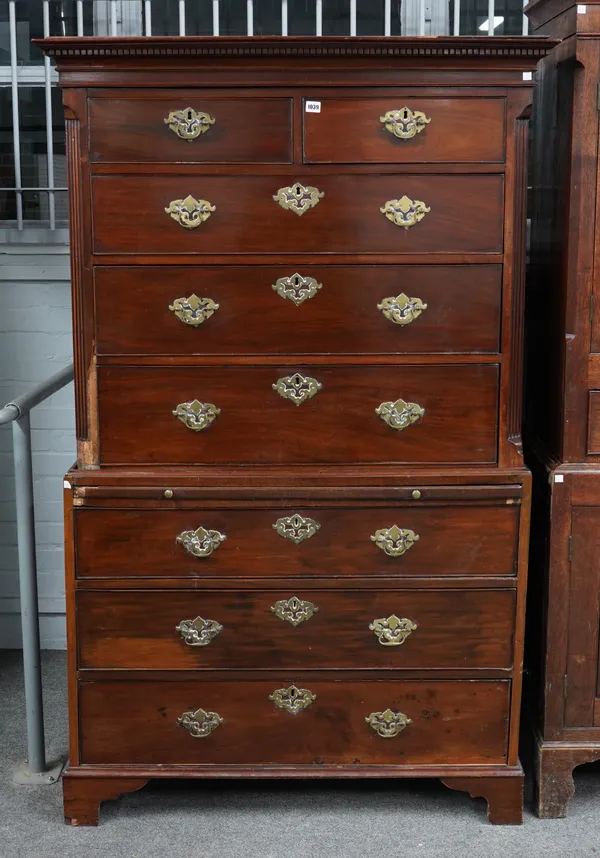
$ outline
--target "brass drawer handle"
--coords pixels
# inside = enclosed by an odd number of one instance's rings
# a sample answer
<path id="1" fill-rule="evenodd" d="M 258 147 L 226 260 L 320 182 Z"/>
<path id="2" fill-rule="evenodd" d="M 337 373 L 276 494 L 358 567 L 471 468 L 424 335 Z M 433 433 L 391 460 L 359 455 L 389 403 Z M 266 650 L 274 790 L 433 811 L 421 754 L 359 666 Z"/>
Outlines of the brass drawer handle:
<path id="1" fill-rule="evenodd" d="M 414 622 L 407 618 L 400 619 L 394 614 L 386 618 L 381 618 L 373 620 L 369 627 L 377 638 L 379 643 L 384 646 L 399 646 L 403 644 L 413 631 L 419 627 Z"/>
<path id="2" fill-rule="evenodd" d="M 178 404 L 172 412 L 187 428 L 197 432 L 205 429 L 212 424 L 221 411 L 218 407 L 211 403 L 203 403 L 197 400 Z"/>
<path id="3" fill-rule="evenodd" d="M 411 200 L 408 196 L 404 195 L 401 199 L 388 200 L 380 210 L 393 224 L 408 229 L 421 221 L 431 209 L 423 201 L 417 200 Z"/>
<path id="4" fill-rule="evenodd" d="M 205 134 L 211 126 L 215 124 L 216 120 L 210 113 L 206 113 L 202 110 L 198 111 L 191 107 L 184 107 L 183 110 L 172 110 L 166 118 L 165 125 L 168 125 L 172 132 L 183 140 L 187 140 L 190 143 L 202 134 Z"/>
<path id="5" fill-rule="evenodd" d="M 297 688 L 294 684 L 286 688 L 277 689 L 270 695 L 268 699 L 274 702 L 276 707 L 283 709 L 292 715 L 297 715 L 302 709 L 306 709 L 316 699 L 316 695 L 306 689 Z"/>
<path id="6" fill-rule="evenodd" d="M 164 120 L 165 124 L 179 137 L 190 142 L 206 132 L 216 121 L 214 117 L 203 111 L 197 112 L 191 106 L 183 109 L 170 112 Z"/>
<path id="7" fill-rule="evenodd" d="M 380 122 L 384 124 L 386 130 L 398 138 L 405 140 L 413 138 L 425 128 L 432 121 L 421 111 L 413 111 L 406 106 L 399 109 L 387 111 L 384 116 L 380 116 Z"/>
<path id="8" fill-rule="evenodd" d="M 427 309 L 427 304 L 423 303 L 418 297 L 409 297 L 404 292 L 395 297 L 386 297 L 377 305 L 377 309 L 381 311 L 383 316 L 397 325 L 405 326 L 409 324 L 419 317 L 422 312 Z"/>
<path id="9" fill-rule="evenodd" d="M 224 720 L 218 713 L 205 711 L 201 708 L 195 711 L 184 712 L 180 718 L 178 718 L 176 724 L 186 729 L 193 738 L 207 738 Z"/>
<path id="10" fill-rule="evenodd" d="M 216 206 L 205 200 L 196 200 L 193 196 L 189 195 L 184 199 L 180 199 L 171 201 L 169 206 L 164 209 L 167 214 L 183 227 L 187 229 L 195 229 L 207 220 L 216 209 Z"/>
<path id="11" fill-rule="evenodd" d="M 302 600 L 294 596 L 289 599 L 277 601 L 270 609 L 278 618 L 288 622 L 295 627 L 301 623 L 311 618 L 319 609 L 315 604 L 309 601 Z"/>
<path id="12" fill-rule="evenodd" d="M 225 534 L 223 534 L 216 530 L 207 530 L 203 527 L 199 527 L 198 529 L 185 531 L 180 534 L 176 539 L 176 543 L 182 545 L 188 554 L 198 558 L 210 556 L 227 538 Z"/>
<path id="13" fill-rule="evenodd" d="M 320 523 L 309 517 L 304 517 L 298 514 L 291 515 L 293 516 L 279 518 L 272 526 L 278 535 L 291 541 L 296 545 L 307 539 L 312 538 L 321 527 Z"/>
<path id="14" fill-rule="evenodd" d="M 369 716 L 365 718 L 366 723 L 382 738 L 393 738 L 401 732 L 409 725 L 413 723 L 411 719 L 401 712 L 395 712 L 388 708 L 382 712 L 372 712 Z"/>
<path id="15" fill-rule="evenodd" d="M 201 647 L 206 646 L 223 630 L 223 626 L 216 621 L 210 619 L 206 620 L 199 616 L 192 620 L 182 620 L 176 627 L 176 631 L 180 632 L 181 637 L 186 645 L 194 647 Z"/>
<path id="16" fill-rule="evenodd" d="M 322 389 L 322 384 L 312 377 L 305 377 L 298 372 L 291 376 L 281 378 L 271 386 L 281 397 L 290 400 L 297 406 L 312 398 L 318 392 Z"/>
<path id="17" fill-rule="evenodd" d="M 187 298 L 177 298 L 169 306 L 169 310 L 180 320 L 186 324 L 195 327 L 199 326 L 213 315 L 218 310 L 220 305 L 216 303 L 210 298 L 200 298 L 193 293 Z"/>
<path id="18" fill-rule="evenodd" d="M 281 297 L 292 301 L 296 306 L 300 306 L 303 302 L 314 297 L 323 286 L 313 277 L 305 277 L 297 273 L 289 277 L 282 277 L 277 279 L 276 283 L 272 285 L 273 290 Z"/>
<path id="19" fill-rule="evenodd" d="M 390 528 L 378 529 L 375 534 L 370 536 L 371 541 L 375 542 L 377 546 L 389 556 L 394 557 L 402 556 L 419 540 L 420 536 L 410 529 L 402 529 L 394 525 Z"/>
<path id="20" fill-rule="evenodd" d="M 382 420 L 394 430 L 402 431 L 419 420 L 425 413 L 425 409 L 416 403 L 407 402 L 402 399 L 399 399 L 394 402 L 390 401 L 381 403 L 375 410 L 375 413 L 380 416 Z"/>
<path id="21" fill-rule="evenodd" d="M 297 182 L 290 186 L 280 188 L 272 198 L 285 210 L 292 211 L 300 216 L 310 209 L 315 207 L 324 196 L 324 192 L 313 186 L 305 186 L 299 182 Z"/>

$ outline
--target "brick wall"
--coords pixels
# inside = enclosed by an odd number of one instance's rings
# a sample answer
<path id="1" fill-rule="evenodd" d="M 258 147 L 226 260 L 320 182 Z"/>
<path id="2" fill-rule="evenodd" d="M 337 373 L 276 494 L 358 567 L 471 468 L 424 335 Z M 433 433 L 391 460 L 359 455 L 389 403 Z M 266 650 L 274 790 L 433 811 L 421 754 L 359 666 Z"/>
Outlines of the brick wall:
<path id="1" fill-rule="evenodd" d="M 72 358 L 68 247 L 24 246 L 0 248 L 0 407 L 65 366 Z M 43 648 L 60 649 L 65 647 L 62 506 L 63 476 L 75 459 L 73 387 L 71 383 L 31 412 L 33 456 L 41 638 Z M 0 648 L 17 648 L 21 646 L 11 428 L 0 425 Z"/>

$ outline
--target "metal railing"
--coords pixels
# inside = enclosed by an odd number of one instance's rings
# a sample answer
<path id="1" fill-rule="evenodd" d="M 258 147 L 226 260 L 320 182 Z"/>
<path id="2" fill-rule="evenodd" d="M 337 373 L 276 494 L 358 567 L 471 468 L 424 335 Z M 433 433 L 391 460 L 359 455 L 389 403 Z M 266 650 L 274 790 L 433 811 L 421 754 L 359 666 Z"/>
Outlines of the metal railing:
<path id="1" fill-rule="evenodd" d="M 42 690 L 36 550 L 30 413 L 32 409 L 73 380 L 73 363 L 23 395 L 16 398 L 0 410 L 0 425 L 12 423 L 14 474 L 15 482 L 19 579 L 27 736 L 27 766 L 15 773 L 14 782 L 24 784 L 51 784 L 57 781 L 63 766 L 62 762 L 49 768 L 46 763 Z"/>
<path id="2" fill-rule="evenodd" d="M 0 120 L 12 135 L 12 164 L 6 157 L 2 166 L 6 182 L 0 194 L 0 222 L 6 240 L 21 241 L 23 229 L 38 229 L 38 239 L 32 231 L 27 240 L 66 240 L 67 199 L 65 150 L 62 112 L 54 88 L 57 76 L 49 58 L 44 57 L 29 44 L 33 36 L 230 35 L 388 35 L 521 35 L 529 33 L 527 18 L 521 13 L 525 0 L 57 0 L 0 0 Z"/>

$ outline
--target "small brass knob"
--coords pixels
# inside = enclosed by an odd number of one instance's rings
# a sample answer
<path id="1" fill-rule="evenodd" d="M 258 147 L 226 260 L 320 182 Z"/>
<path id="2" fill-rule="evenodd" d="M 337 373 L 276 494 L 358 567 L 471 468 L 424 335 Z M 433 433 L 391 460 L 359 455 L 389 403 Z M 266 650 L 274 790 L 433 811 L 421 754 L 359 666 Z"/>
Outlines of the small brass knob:
<path id="1" fill-rule="evenodd" d="M 164 498 L 169 499 L 173 498 L 174 493 L 173 492 L 172 490 L 168 489 L 167 488 L 164 492 Z"/>
<path id="2" fill-rule="evenodd" d="M 415 499 L 420 499 L 421 497 L 421 492 L 418 490 L 413 490 L 412 494 L 412 498 Z"/>

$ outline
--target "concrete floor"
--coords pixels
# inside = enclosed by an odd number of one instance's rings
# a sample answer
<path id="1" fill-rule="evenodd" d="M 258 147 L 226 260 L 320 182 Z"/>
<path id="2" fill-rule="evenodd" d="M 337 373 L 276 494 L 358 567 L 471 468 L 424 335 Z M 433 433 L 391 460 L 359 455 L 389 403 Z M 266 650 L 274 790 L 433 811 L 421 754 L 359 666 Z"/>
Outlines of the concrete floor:
<path id="1" fill-rule="evenodd" d="M 141 791 L 102 805 L 99 828 L 73 828 L 63 825 L 61 786 L 14 787 L 11 775 L 25 756 L 25 732 L 20 651 L 0 652 L 0 858 L 224 858 L 387 858 L 511 858 L 518 855 L 533 858 L 578 858 L 582 856 L 600 856 L 600 765 L 580 767 L 576 774 L 576 794 L 567 820 L 539 820 L 527 809 L 523 827 L 491 826 L 485 818 L 485 802 L 444 788 L 436 781 L 336 782 L 202 783 L 185 781 L 152 783 Z M 48 759 L 65 756 L 67 741 L 65 653 L 45 652 L 44 657 L 45 710 Z"/>

